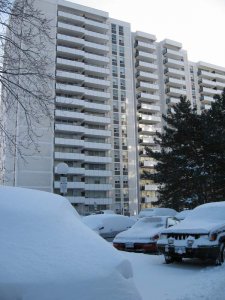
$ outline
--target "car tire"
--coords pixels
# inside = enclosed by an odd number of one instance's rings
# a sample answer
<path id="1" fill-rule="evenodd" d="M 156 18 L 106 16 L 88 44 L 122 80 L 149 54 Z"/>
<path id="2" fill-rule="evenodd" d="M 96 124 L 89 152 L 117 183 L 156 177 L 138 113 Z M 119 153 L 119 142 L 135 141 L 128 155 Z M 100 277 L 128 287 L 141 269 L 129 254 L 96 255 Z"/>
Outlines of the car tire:
<path id="1" fill-rule="evenodd" d="M 219 252 L 217 257 L 215 261 L 215 265 L 217 266 L 221 266 L 223 264 L 225 257 L 225 243 L 221 243 L 219 247 Z"/>
<path id="2" fill-rule="evenodd" d="M 174 258 L 172 256 L 166 255 L 164 256 L 165 260 L 165 263 L 168 264 L 173 263 L 174 262 Z"/>

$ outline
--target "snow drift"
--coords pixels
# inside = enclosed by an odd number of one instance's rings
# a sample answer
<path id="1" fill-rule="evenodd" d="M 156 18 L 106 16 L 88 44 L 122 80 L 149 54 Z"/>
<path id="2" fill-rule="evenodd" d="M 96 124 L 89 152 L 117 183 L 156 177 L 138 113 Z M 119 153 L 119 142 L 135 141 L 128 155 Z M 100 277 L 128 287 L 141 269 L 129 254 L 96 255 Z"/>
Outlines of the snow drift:
<path id="1" fill-rule="evenodd" d="M 109 244 L 83 224 L 75 210 L 66 199 L 60 196 L 44 192 L 19 188 L 5 187 L 0 187 L 0 267 L 0 300 L 16 300 L 20 299 L 27 300 L 88 300 L 95 299 L 124 300 L 141 299 L 133 283 L 131 264 Z"/>

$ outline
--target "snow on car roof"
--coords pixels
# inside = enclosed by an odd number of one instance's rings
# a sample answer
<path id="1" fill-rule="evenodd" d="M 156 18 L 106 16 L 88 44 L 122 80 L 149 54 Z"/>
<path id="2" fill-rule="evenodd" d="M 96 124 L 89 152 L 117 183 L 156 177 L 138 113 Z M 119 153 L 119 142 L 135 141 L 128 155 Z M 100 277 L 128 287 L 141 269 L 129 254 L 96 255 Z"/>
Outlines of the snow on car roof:
<path id="1" fill-rule="evenodd" d="M 55 300 L 60 300 L 84 299 L 88 300 L 95 299 L 125 300 L 132 299 L 140 299 L 131 279 L 132 271 L 130 264 L 109 244 L 82 223 L 77 213 L 66 198 L 50 193 L 19 188 L 0 187 L 0 261 L 0 290 L 5 299 L 27 299 L 38 300 L 42 299 Z"/>

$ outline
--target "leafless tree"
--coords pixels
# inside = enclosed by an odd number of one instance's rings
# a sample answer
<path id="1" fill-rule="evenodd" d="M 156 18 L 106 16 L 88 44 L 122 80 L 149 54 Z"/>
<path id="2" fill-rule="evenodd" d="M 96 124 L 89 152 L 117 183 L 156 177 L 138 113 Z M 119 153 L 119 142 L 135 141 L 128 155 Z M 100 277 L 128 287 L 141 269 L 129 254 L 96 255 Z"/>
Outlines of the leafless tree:
<path id="1" fill-rule="evenodd" d="M 35 0 L 0 0 L 0 71 L 1 101 L 0 106 L 1 110 L 0 127 L 1 145 L 7 144 L 7 151 L 16 152 L 23 157 L 23 150 L 32 146 L 33 149 L 38 149 L 38 134 L 35 128 L 45 119 L 52 120 L 52 108 L 54 96 L 52 87 L 54 80 L 52 69 L 54 57 L 50 50 L 49 43 L 52 43 L 52 22 L 47 18 L 43 12 L 36 7 Z M 18 121 L 24 125 L 18 136 L 17 126 Z"/>

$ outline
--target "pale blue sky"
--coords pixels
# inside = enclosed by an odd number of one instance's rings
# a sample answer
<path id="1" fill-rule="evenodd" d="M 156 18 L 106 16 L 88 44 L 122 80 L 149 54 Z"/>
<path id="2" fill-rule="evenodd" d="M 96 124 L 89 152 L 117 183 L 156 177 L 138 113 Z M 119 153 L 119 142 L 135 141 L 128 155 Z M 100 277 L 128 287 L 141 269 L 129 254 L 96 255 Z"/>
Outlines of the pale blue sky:
<path id="1" fill-rule="evenodd" d="M 76 3 L 88 6 L 109 12 L 110 17 L 122 20 L 131 23 L 132 31 L 140 30 L 157 35 L 158 41 L 167 38 L 173 39 L 183 44 L 183 48 L 187 50 L 189 60 L 196 61 L 204 61 L 225 67 L 225 0 L 135 0 L 69 0 Z"/>

